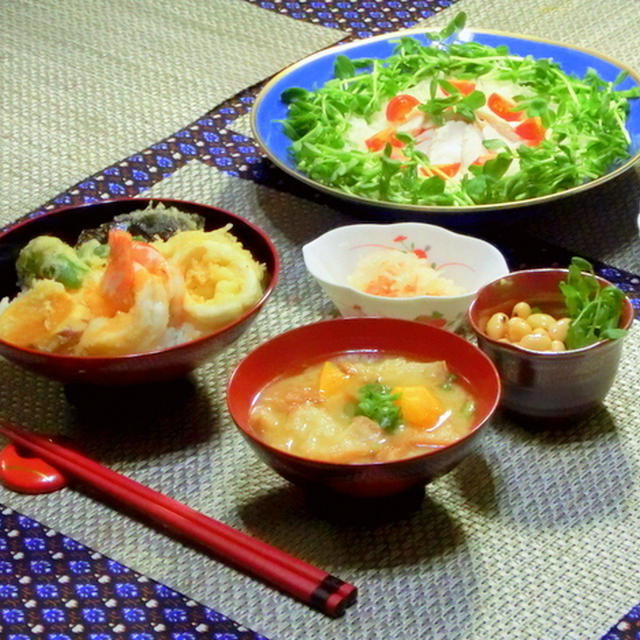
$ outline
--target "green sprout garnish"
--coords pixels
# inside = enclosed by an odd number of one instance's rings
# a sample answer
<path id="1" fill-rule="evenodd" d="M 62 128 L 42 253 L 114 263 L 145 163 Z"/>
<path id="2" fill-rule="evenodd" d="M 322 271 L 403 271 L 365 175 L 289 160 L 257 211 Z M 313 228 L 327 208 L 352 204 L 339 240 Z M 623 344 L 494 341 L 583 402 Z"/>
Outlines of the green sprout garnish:
<path id="1" fill-rule="evenodd" d="M 364 385 L 358 390 L 357 395 L 358 400 L 355 411 L 355 415 L 362 415 L 369 418 L 378 424 L 383 429 L 387 431 L 392 431 L 399 424 L 401 413 L 400 407 L 394 404 L 394 401 L 400 398 L 400 393 L 393 394 L 388 386 L 377 383 L 370 383 Z"/>
<path id="2" fill-rule="evenodd" d="M 558 284 L 563 295 L 568 314 L 571 319 L 565 342 L 567 349 L 576 349 L 587 346 L 603 339 L 618 339 L 627 334 L 626 330 L 619 328 L 619 324 L 624 296 L 623 292 L 615 286 L 609 285 L 601 287 L 594 274 L 593 266 L 587 260 L 573 256 L 566 280 Z"/>
<path id="3" fill-rule="evenodd" d="M 448 391 L 452 389 L 453 388 L 453 384 L 457 379 L 457 375 L 453 373 L 449 373 L 447 376 L 446 380 L 440 385 L 442 389 Z"/>

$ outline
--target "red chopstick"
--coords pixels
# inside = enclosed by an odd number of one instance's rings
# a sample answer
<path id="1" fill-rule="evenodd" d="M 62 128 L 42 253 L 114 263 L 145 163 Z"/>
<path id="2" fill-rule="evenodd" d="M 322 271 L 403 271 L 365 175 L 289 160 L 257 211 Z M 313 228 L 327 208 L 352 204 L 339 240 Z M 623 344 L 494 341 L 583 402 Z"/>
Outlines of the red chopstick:
<path id="1" fill-rule="evenodd" d="M 149 518 L 175 533 L 204 547 L 226 562 L 333 617 L 341 616 L 347 607 L 355 602 L 357 595 L 356 587 L 268 544 L 234 529 L 175 500 L 113 471 L 49 438 L 26 431 L 6 421 L 0 421 L 0 433 L 18 445 L 30 451 L 64 473 L 98 490 L 105 495 Z"/>

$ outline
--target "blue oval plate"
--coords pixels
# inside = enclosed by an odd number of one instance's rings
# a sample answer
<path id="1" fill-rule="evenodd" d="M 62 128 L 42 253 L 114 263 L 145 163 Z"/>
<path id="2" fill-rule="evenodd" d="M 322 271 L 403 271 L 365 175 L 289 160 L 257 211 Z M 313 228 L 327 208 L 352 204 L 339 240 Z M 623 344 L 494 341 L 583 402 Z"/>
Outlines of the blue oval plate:
<path id="1" fill-rule="evenodd" d="M 341 54 L 351 59 L 364 58 L 385 58 L 392 54 L 400 36 L 412 36 L 422 44 L 429 44 L 425 29 L 410 29 L 341 45 L 315 53 L 286 68 L 271 79 L 257 97 L 252 114 L 252 128 L 255 137 L 273 163 L 297 179 L 319 190 L 349 201 L 354 205 L 361 205 L 378 215 L 385 211 L 394 219 L 400 214 L 419 214 L 422 219 L 432 218 L 435 213 L 439 220 L 462 221 L 471 215 L 476 221 L 479 213 L 489 217 L 492 212 L 506 214 L 504 210 L 537 205 L 568 196 L 597 186 L 619 175 L 631 167 L 640 157 L 640 99 L 630 100 L 630 110 L 626 124 L 631 139 L 628 159 L 598 178 L 559 192 L 525 200 L 468 206 L 441 206 L 400 204 L 351 195 L 311 179 L 297 168 L 288 150 L 291 143 L 279 122 L 287 117 L 287 106 L 279 99 L 283 91 L 291 87 L 299 87 L 309 90 L 317 89 L 332 78 L 335 58 Z M 464 29 L 457 35 L 457 42 L 472 41 L 493 47 L 505 44 L 511 54 L 523 56 L 530 55 L 536 58 L 551 58 L 566 73 L 581 76 L 592 67 L 604 81 L 613 81 L 623 69 L 629 74 L 616 89 L 627 89 L 640 85 L 640 76 L 623 64 L 595 52 L 536 38 L 492 31 Z"/>

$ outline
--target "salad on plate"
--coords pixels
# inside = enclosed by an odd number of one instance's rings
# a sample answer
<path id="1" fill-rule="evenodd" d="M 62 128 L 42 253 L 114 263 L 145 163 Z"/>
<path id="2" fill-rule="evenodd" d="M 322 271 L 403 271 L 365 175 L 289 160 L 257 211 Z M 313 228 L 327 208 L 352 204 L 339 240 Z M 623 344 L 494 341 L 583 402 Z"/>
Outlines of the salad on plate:
<path id="1" fill-rule="evenodd" d="M 465 15 L 461 12 L 442 32 L 426 36 L 432 41 L 427 47 L 412 37 L 400 36 L 391 56 L 386 59 L 335 57 L 334 77 L 314 91 L 290 86 L 280 96 L 287 107 L 287 116 L 282 123 L 296 167 L 311 179 L 350 195 L 402 204 L 464 206 L 520 201 L 556 193 L 595 179 L 629 158 L 630 137 L 625 125 L 630 100 L 639 98 L 640 88 L 617 89 L 628 73 L 621 71 L 613 82 L 606 82 L 591 68 L 581 77 L 563 72 L 558 64 L 548 58 L 512 55 L 505 46 L 492 47 L 472 41 L 461 42 L 455 38 L 464 26 Z"/>

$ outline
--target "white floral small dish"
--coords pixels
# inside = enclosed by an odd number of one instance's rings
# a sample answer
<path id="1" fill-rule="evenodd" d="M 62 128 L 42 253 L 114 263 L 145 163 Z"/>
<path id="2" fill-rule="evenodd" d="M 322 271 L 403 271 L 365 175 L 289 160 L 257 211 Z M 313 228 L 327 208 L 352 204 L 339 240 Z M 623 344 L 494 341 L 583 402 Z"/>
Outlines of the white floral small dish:
<path id="1" fill-rule="evenodd" d="M 486 284 L 508 273 L 509 269 L 503 256 L 493 245 L 474 237 L 460 234 L 432 224 L 407 222 L 391 224 L 358 224 L 339 227 L 325 233 L 303 247 L 303 257 L 307 270 L 315 278 L 343 316 L 382 316 L 422 322 L 454 331 L 460 326 L 477 291 Z M 356 269 L 371 253 L 388 252 L 402 254 L 413 254 L 426 262 L 440 276 L 458 285 L 464 292 L 456 295 L 415 295 L 408 297 L 393 297 L 368 293 L 350 284 Z"/>

